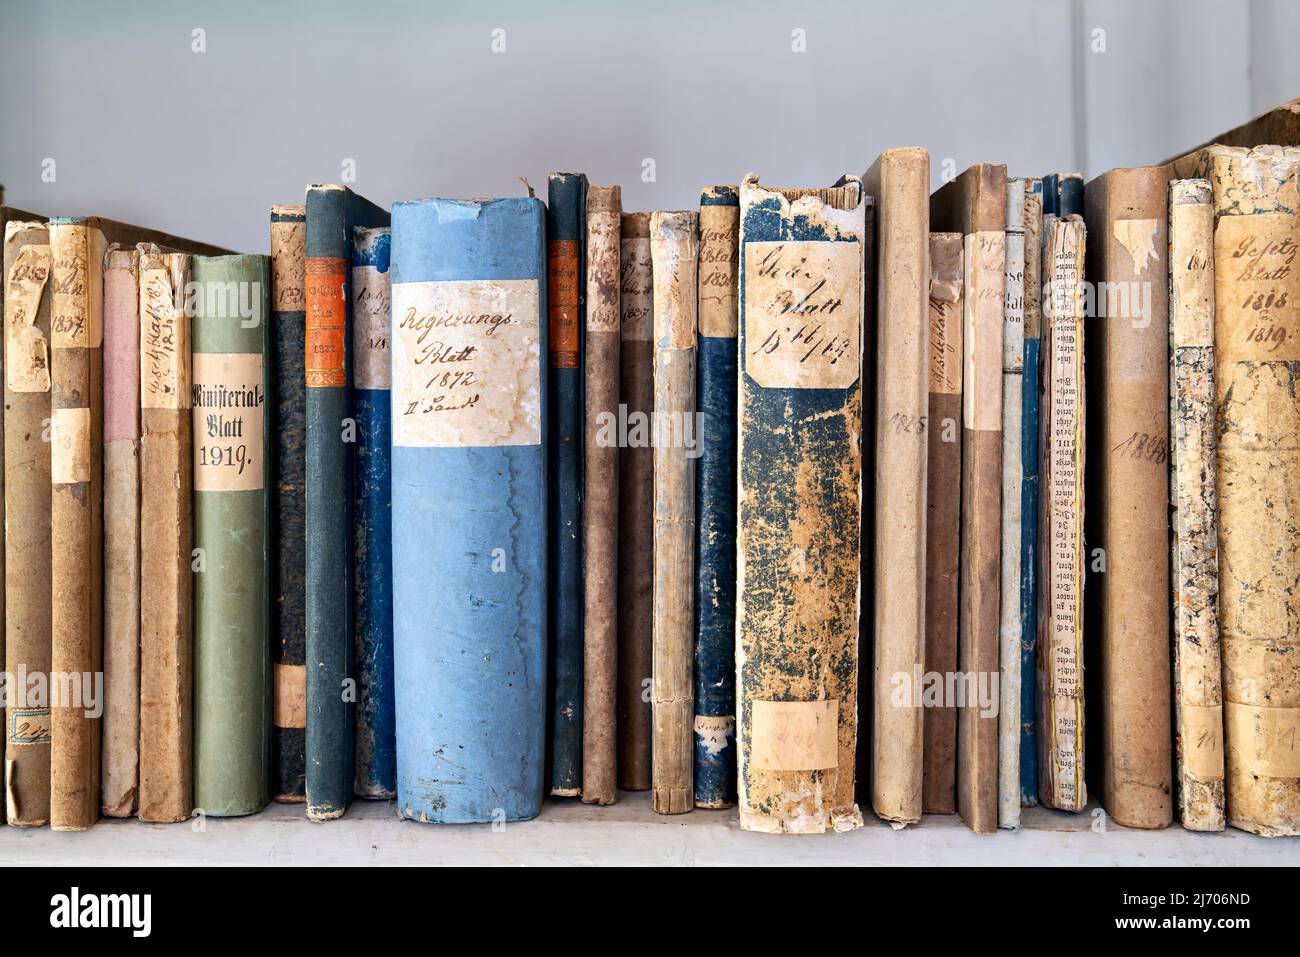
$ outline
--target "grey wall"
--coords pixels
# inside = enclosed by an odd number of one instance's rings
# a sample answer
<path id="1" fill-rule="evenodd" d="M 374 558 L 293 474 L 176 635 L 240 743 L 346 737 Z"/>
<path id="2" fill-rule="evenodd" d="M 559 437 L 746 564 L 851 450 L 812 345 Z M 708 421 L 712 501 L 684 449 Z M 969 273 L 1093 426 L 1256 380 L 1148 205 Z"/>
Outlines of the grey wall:
<path id="1" fill-rule="evenodd" d="M 1020 175 L 1157 162 L 1300 92 L 1299 5 L 1292 0 L 1012 0 L 909 2 L 890 0 L 740 0 L 419 2 L 412 0 L 318 0 L 314 2 L 58 0 L 5 0 L 0 6 L 0 176 L 9 203 L 49 214 L 95 214 L 134 221 L 246 251 L 268 250 L 267 212 L 271 203 L 300 201 L 307 182 L 340 180 L 346 159 L 356 161 L 356 188 L 382 204 L 413 197 L 517 195 L 521 176 L 543 191 L 549 169 L 584 169 L 596 183 L 622 183 L 627 210 L 694 206 L 701 184 L 736 181 L 752 169 L 774 184 L 807 185 L 863 169 L 885 147 L 917 144 L 931 149 L 936 186 L 947 159 L 957 171 L 976 161 L 1004 161 Z M 505 29 L 506 52 L 492 52 L 493 28 Z M 792 52 L 794 29 L 805 30 L 807 53 Z M 192 52 L 194 29 L 205 30 L 206 53 Z M 644 159 L 655 160 L 656 181 L 642 182 Z M 55 160 L 55 182 L 41 181 L 45 159 Z M 1105 52 L 1093 51 L 1095 29 L 1105 30 Z"/>

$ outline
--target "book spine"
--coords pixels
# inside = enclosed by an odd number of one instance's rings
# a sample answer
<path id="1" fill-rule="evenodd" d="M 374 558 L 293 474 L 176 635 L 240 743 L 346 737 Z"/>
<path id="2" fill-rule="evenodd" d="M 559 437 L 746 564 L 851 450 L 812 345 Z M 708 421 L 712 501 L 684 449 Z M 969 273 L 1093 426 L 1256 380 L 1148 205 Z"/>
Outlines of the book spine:
<path id="1" fill-rule="evenodd" d="M 651 787 L 651 709 L 647 687 L 652 669 L 653 529 L 653 458 L 651 442 L 653 403 L 653 292 L 648 213 L 623 213 L 621 239 L 621 344 L 620 397 L 628 427 L 628 439 L 620 450 L 619 470 L 618 619 L 618 678 L 617 701 L 618 781 L 620 789 L 645 791 Z"/>
<path id="2" fill-rule="evenodd" d="M 82 219 L 53 219 L 49 225 L 52 258 L 51 365 L 52 372 L 51 483 L 52 671 L 78 678 L 61 702 L 52 702 L 50 826 L 56 830 L 85 830 L 98 819 L 100 800 L 100 718 L 95 716 L 102 691 L 102 454 L 103 262 L 107 244 L 102 231 Z"/>
<path id="3" fill-rule="evenodd" d="M 1040 408 L 1041 484 L 1039 547 L 1042 590 L 1038 616 L 1039 794 L 1042 805 L 1060 810 L 1081 811 L 1088 801 L 1084 784 L 1083 635 L 1083 597 L 1085 554 L 1083 535 L 1083 485 L 1085 458 L 1083 270 L 1086 231 L 1080 216 L 1058 217 L 1043 217 L 1044 310 L 1042 379 Z"/>
<path id="4" fill-rule="evenodd" d="M 1078 173 L 1059 174 L 1056 184 L 1057 200 L 1057 215 L 1063 218 L 1072 215 L 1082 216 L 1084 212 L 1085 191 L 1083 177 Z"/>
<path id="5" fill-rule="evenodd" d="M 549 365 L 550 423 L 549 477 L 550 509 L 553 519 L 550 535 L 551 598 L 550 603 L 550 684 L 551 690 L 550 793 L 558 797 L 577 797 L 581 790 L 582 727 L 583 597 L 581 542 L 581 511 L 583 428 L 583 364 L 586 178 L 578 174 L 552 174 L 549 180 L 547 209 Z"/>
<path id="6" fill-rule="evenodd" d="M 861 486 L 861 346 L 864 301 L 865 197 L 856 176 L 824 190 L 769 190 L 750 175 L 740 190 L 738 486 L 737 559 L 737 684 L 738 796 L 742 829 L 790 833 L 850 830 L 863 825 L 854 790 L 857 707 Z M 799 303 L 799 318 L 790 316 L 790 303 Z"/>
<path id="7" fill-rule="evenodd" d="M 268 333 L 270 272 L 268 256 L 194 257 L 193 278 L 201 308 L 192 320 L 193 534 L 202 564 L 194 586 L 193 619 L 194 657 L 194 802 L 204 814 L 219 817 L 253 814 L 269 802 L 271 685 L 269 576 L 271 571 L 269 467 L 272 438 L 266 424 L 273 333 Z"/>
<path id="8" fill-rule="evenodd" d="M 1300 684 L 1300 648 L 1295 640 L 1295 583 L 1300 577 L 1300 535 L 1295 518 L 1300 511 L 1300 409 L 1295 400 L 1295 381 L 1300 360 L 1300 272 L 1293 265 L 1300 233 L 1300 149 L 1264 148 L 1211 148 L 1206 170 L 1214 193 L 1215 331 L 1215 381 L 1218 410 L 1217 484 L 1219 511 L 1220 617 L 1226 750 L 1226 812 L 1229 825 L 1265 836 L 1300 835 Z"/>
<path id="9" fill-rule="evenodd" d="M 103 380 L 104 478 L 103 494 L 105 583 L 104 598 L 104 701 L 101 779 L 101 810 L 105 817 L 130 817 L 134 811 L 137 792 L 139 747 L 140 523 L 139 275 L 137 250 L 113 245 L 107 251 L 104 264 L 104 372 Z"/>
<path id="10" fill-rule="evenodd" d="M 1003 312 L 1002 404 L 1002 545 L 1001 549 L 999 658 L 1000 662 L 998 729 L 998 827 L 1015 828 L 1020 824 L 1020 771 L 1021 721 L 1020 660 L 1022 643 L 1021 594 L 1023 471 L 1022 440 L 1026 268 L 1025 245 L 1025 219 L 1026 181 L 1022 179 L 1007 180 L 1005 247 L 1005 298 Z"/>
<path id="11" fill-rule="evenodd" d="M 276 625 L 272 639 L 273 703 L 271 790 L 275 800 L 294 803 L 305 801 L 306 659 L 305 654 L 305 297 L 305 207 L 301 205 L 273 206 L 270 218 L 271 244 L 271 299 L 274 330 L 276 419 L 274 538 L 276 553 L 274 588 Z"/>
<path id="12" fill-rule="evenodd" d="M 45 223 L 12 221 L 6 225 L 4 248 L 4 361 L 5 644 L 5 670 L 8 675 L 49 676 L 51 669 L 51 557 L 50 546 L 51 454 L 45 431 L 51 415 L 50 322 L 52 262 L 48 228 Z M 28 699 L 26 681 L 20 681 L 7 701 L 4 768 L 6 812 L 10 825 L 39 826 L 49 822 L 51 726 L 49 700 Z"/>
<path id="13" fill-rule="evenodd" d="M 654 306 L 654 405 L 658 426 L 654 444 L 654 544 L 652 700 L 652 808 L 658 813 L 673 814 L 691 811 L 694 799 L 693 666 L 695 507 L 695 459 L 691 447 L 695 442 L 697 324 L 698 216 L 697 212 L 654 212 L 650 221 Z M 665 435 L 662 422 L 677 423 L 676 435 Z"/>
<path id="14" fill-rule="evenodd" d="M 922 810 L 923 774 L 923 709 L 915 699 L 899 705 L 894 699 L 895 676 L 912 676 L 924 670 L 925 624 L 927 438 L 920 424 L 928 409 L 928 312 L 929 154 L 921 148 L 887 150 L 867 173 L 867 192 L 875 196 L 877 215 L 877 328 L 876 481 L 874 505 L 873 711 L 871 753 L 871 801 L 876 814 L 893 823 L 919 823 Z"/>
<path id="15" fill-rule="evenodd" d="M 536 198 L 473 201 L 433 200 L 396 205 L 393 218 L 392 329 L 393 448 L 392 457 L 393 575 L 399 814 L 410 820 L 451 823 L 528 819 L 539 813 L 544 789 L 547 597 L 546 382 L 543 371 L 547 351 L 544 208 Z M 492 322 L 442 328 L 438 320 L 447 314 L 489 316 Z M 425 360 L 434 353 L 445 357 L 431 376 Z"/>
<path id="16" fill-rule="evenodd" d="M 1171 576 L 1174 643 L 1174 734 L 1180 822 L 1188 830 L 1217 831 L 1225 829 L 1222 681 L 1219 623 L 1214 362 L 1214 210 L 1210 183 L 1203 179 L 1172 181 L 1169 200 L 1170 340 L 1170 445 L 1173 542 Z"/>
<path id="17" fill-rule="evenodd" d="M 1022 806 L 1037 805 L 1036 673 L 1039 499 L 1039 410 L 1043 275 L 1042 262 L 1043 182 L 1037 179 L 1026 179 L 1024 205 L 1024 349 L 1021 406 L 1021 506 L 1020 616 L 1021 638 L 1019 677 L 1020 698 L 1019 715 L 1021 729 L 1019 761 L 1020 801 Z M 1004 668 L 1014 667 L 1013 662 L 1004 662 Z"/>
<path id="18" fill-rule="evenodd" d="M 355 793 L 363 798 L 388 800 L 396 795 L 394 685 L 392 656 L 391 523 L 390 297 L 389 292 L 390 232 L 388 226 L 354 229 L 351 259 L 355 420 L 357 426 L 355 524 L 355 614 L 357 701 L 355 736 Z"/>
<path id="19" fill-rule="evenodd" d="M 584 628 L 582 759 L 582 800 L 587 803 L 613 804 L 617 795 L 616 704 L 618 573 L 618 447 L 617 434 L 620 358 L 620 290 L 621 190 L 618 186 L 589 188 L 585 224 L 587 253 L 584 388 L 585 415 L 582 529 L 584 565 Z"/>
<path id="20" fill-rule="evenodd" d="M 163 823 L 184 820 L 193 811 L 193 730 L 192 507 L 191 317 L 185 306 L 191 275 L 191 256 L 178 253 L 162 253 L 156 245 L 140 245 L 140 285 L 141 525 L 141 550 L 140 749 L 138 813 L 140 821 Z"/>
<path id="21" fill-rule="evenodd" d="M 1091 555 L 1102 548 L 1106 565 L 1090 562 L 1091 578 L 1086 587 L 1096 618 L 1089 634 L 1097 653 L 1085 697 L 1094 694 L 1093 726 L 1101 804 L 1115 821 L 1126 827 L 1160 828 L 1172 822 L 1169 632 L 1168 293 L 1168 174 L 1161 166 L 1109 171 L 1087 187 L 1085 198 L 1087 232 L 1094 238 L 1086 266 L 1097 312 L 1087 341 L 1089 468 L 1089 521 L 1086 536 Z"/>
<path id="22" fill-rule="evenodd" d="M 739 194 L 734 186 L 714 186 L 702 192 L 699 218 L 698 315 L 699 325 L 697 383 L 700 430 L 696 480 L 697 564 L 695 581 L 694 726 L 694 802 L 697 807 L 726 808 L 736 803 L 735 703 L 736 468 Z"/>
<path id="23" fill-rule="evenodd" d="M 963 238 L 961 233 L 930 233 L 929 328 L 929 397 L 927 419 L 928 468 L 927 472 L 925 664 L 928 671 L 945 675 L 957 671 L 962 432 L 963 342 L 964 304 Z M 924 709 L 924 759 L 922 808 L 925 813 L 956 813 L 956 709 L 947 698 Z"/>

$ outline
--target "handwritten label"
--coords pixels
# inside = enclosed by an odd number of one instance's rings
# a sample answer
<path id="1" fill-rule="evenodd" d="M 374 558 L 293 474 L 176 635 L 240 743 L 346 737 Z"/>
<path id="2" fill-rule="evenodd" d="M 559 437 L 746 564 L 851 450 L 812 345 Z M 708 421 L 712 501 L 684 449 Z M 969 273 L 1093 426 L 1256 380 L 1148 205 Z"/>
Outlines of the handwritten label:
<path id="1" fill-rule="evenodd" d="M 1215 232 L 1214 253 L 1218 288 L 1229 292 L 1217 301 L 1216 346 L 1221 362 L 1250 361 L 1300 361 L 1300 273 L 1297 269 L 1296 215 L 1277 212 L 1252 215 L 1220 216 Z"/>
<path id="2" fill-rule="evenodd" d="M 271 225 L 272 310 L 278 312 L 303 312 L 306 306 L 305 221 L 275 221 Z"/>
<path id="3" fill-rule="evenodd" d="M 750 767 L 755 770 L 778 771 L 819 770 L 838 767 L 837 731 L 838 702 L 834 700 L 795 702 L 752 700 Z"/>
<path id="4" fill-rule="evenodd" d="M 550 366 L 554 368 L 577 368 L 580 342 L 579 313 L 581 273 L 578 242 L 571 240 L 551 240 L 548 244 L 548 346 Z"/>
<path id="5" fill-rule="evenodd" d="M 1224 775 L 1224 727 L 1222 706 L 1201 706 L 1181 703 L 1179 707 L 1182 724 L 1180 731 L 1183 761 L 1188 771 L 1196 780 L 1205 782 L 1222 780 Z"/>
<path id="6" fill-rule="evenodd" d="M 697 739 L 696 746 L 703 747 L 708 755 L 719 755 L 735 737 L 735 716 L 714 716 L 696 715 L 693 724 L 694 733 Z"/>
<path id="7" fill-rule="evenodd" d="M 51 740 L 51 718 L 49 709 L 10 709 L 9 743 L 18 745 L 25 744 L 48 744 Z"/>
<path id="8" fill-rule="evenodd" d="M 862 249 L 857 241 L 796 241 L 792 242 L 751 242 L 745 244 L 746 371 L 760 386 L 780 388 L 848 388 L 859 378 L 862 313 Z"/>
<path id="9" fill-rule="evenodd" d="M 699 212 L 698 315 L 700 335 L 715 338 L 736 338 L 738 323 L 738 280 L 739 246 L 738 237 L 739 207 L 728 205 L 702 205 Z"/>
<path id="10" fill-rule="evenodd" d="M 620 245 L 621 217 L 616 208 L 591 208 L 587 218 L 587 292 L 586 329 L 591 332 L 618 332 L 620 321 Z"/>
<path id="11" fill-rule="evenodd" d="M 193 479 L 195 491 L 238 491 L 259 490 L 265 487 L 264 435 L 265 405 L 263 358 L 259 353 L 197 353 L 193 355 L 193 384 L 191 392 L 194 432 L 194 460 Z"/>
<path id="12" fill-rule="evenodd" d="M 1006 255 L 1005 232 L 998 230 L 966 234 L 963 239 L 963 263 L 965 282 L 963 343 L 965 348 L 963 407 L 964 428 L 977 431 L 1000 431 L 1002 426 L 1002 369 L 1006 295 Z"/>
<path id="13" fill-rule="evenodd" d="M 356 388 L 386 390 L 390 388 L 390 305 L 389 272 L 380 272 L 375 266 L 352 266 L 354 384 Z"/>
<path id="14" fill-rule="evenodd" d="M 650 241 L 646 236 L 621 240 L 621 339 L 628 341 L 650 341 L 653 337 L 653 294 L 651 248 Z"/>
<path id="15" fill-rule="evenodd" d="M 5 307 L 4 318 L 6 329 L 5 357 L 7 368 L 6 374 L 8 387 L 12 392 L 31 393 L 49 392 L 50 388 L 49 343 L 37 324 L 42 298 L 51 270 L 51 251 L 48 245 L 27 244 L 20 249 L 11 266 L 5 285 Z"/>
<path id="16" fill-rule="evenodd" d="M 96 348 L 102 344 L 102 265 L 106 244 L 102 232 L 79 224 L 60 223 L 51 225 L 52 275 L 51 343 L 54 348 Z"/>
<path id="17" fill-rule="evenodd" d="M 1171 308 L 1170 313 L 1174 348 L 1213 345 L 1214 308 L 1213 207 L 1209 200 L 1208 184 L 1203 184 L 1206 202 L 1176 202 L 1171 205 L 1170 247 L 1171 291 Z"/>
<path id="18" fill-rule="evenodd" d="M 347 384 L 346 363 L 347 304 L 346 300 L 347 268 L 342 258 L 310 257 L 305 260 L 306 291 L 305 344 L 305 378 L 307 387 L 342 387 Z"/>
<path id="19" fill-rule="evenodd" d="M 51 482 L 56 485 L 85 483 L 91 481 L 91 424 L 90 409 L 82 408 L 53 409 L 51 424 Z"/>
<path id="20" fill-rule="evenodd" d="M 468 447 L 538 445 L 541 440 L 540 409 L 540 309 L 538 281 L 522 280 L 456 280 L 394 284 L 392 291 L 393 445 L 403 447 Z"/>
<path id="21" fill-rule="evenodd" d="M 1300 708 L 1288 707 L 1260 707 L 1230 701 L 1225 703 L 1225 720 L 1231 767 L 1244 769 L 1248 773 L 1257 777 L 1292 778 L 1300 777 Z"/>
<path id="22" fill-rule="evenodd" d="M 171 269 L 163 265 L 149 264 L 142 268 L 140 282 L 141 312 L 141 404 L 143 408 L 182 409 L 189 408 L 189 322 L 184 312 L 183 269 L 174 277 Z M 174 257 L 164 256 L 162 262 Z"/>

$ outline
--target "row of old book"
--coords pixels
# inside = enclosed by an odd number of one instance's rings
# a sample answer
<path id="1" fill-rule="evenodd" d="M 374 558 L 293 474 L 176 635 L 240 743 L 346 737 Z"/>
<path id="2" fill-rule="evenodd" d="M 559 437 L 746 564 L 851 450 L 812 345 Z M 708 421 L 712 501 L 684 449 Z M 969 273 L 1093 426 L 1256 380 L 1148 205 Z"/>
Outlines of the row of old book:
<path id="1" fill-rule="evenodd" d="M 1017 827 L 1027 804 L 1082 812 L 1092 789 L 1118 823 L 1279 834 L 1300 833 L 1300 712 L 1297 335 L 1298 100 L 1163 166 L 1020 179 L 978 163 L 932 195 L 925 149 L 887 150 L 866 173 L 820 189 L 772 189 L 756 178 L 707 189 L 689 212 L 623 213 L 620 190 L 554 173 L 546 198 L 398 202 L 389 213 L 341 186 L 311 186 L 304 204 L 271 210 L 271 256 L 240 256 L 106 220 L 42 218 L 4 208 L 5 807 L 9 823 L 83 830 L 102 814 L 158 822 L 255 812 L 272 799 L 302 803 L 315 821 L 342 816 L 353 797 L 395 799 L 401 817 L 434 822 L 514 821 L 539 814 L 545 793 L 609 805 L 621 790 L 649 790 L 658 813 L 737 806 L 742 828 L 793 834 L 860 827 L 862 803 L 898 826 L 954 811 L 977 832 Z"/>

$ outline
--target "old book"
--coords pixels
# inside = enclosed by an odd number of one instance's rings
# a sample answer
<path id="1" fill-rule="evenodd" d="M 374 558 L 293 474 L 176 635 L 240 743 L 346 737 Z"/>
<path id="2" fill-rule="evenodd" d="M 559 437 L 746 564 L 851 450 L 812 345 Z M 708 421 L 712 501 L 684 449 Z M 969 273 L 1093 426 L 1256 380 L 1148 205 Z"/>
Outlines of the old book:
<path id="1" fill-rule="evenodd" d="M 1085 227 L 1081 216 L 1043 216 L 1043 268 L 1044 288 L 1040 406 L 1040 482 L 1039 563 L 1041 578 L 1038 618 L 1038 766 L 1040 803 L 1059 810 L 1082 811 L 1087 801 L 1084 779 L 1083 596 L 1085 563 L 1083 482 L 1085 469 L 1084 292 Z"/>
<path id="2" fill-rule="evenodd" d="M 1169 202 L 1170 444 L 1172 527 L 1173 703 L 1178 817 L 1185 829 L 1217 832 L 1225 827 L 1222 683 L 1219 622 L 1218 516 L 1216 482 L 1216 403 L 1214 383 L 1214 213 L 1212 189 L 1207 179 L 1171 181 Z"/>
<path id="3" fill-rule="evenodd" d="M 1049 174 L 1042 177 L 1043 215 L 1054 215 L 1060 217 L 1071 215 L 1084 215 L 1084 186 L 1082 174 L 1074 172 Z"/>
<path id="4" fill-rule="evenodd" d="M 235 816 L 255 813 L 269 802 L 271 680 L 269 576 L 271 568 L 269 466 L 272 436 L 266 425 L 267 397 L 270 392 L 269 258 L 258 254 L 215 257 L 195 256 L 192 267 L 195 309 L 192 319 L 193 543 L 201 558 L 193 594 L 194 804 L 208 816 Z"/>
<path id="5" fill-rule="evenodd" d="M 390 232 L 388 226 L 370 227 L 354 227 L 351 263 L 353 311 L 352 333 L 356 435 L 355 544 L 355 661 L 357 688 L 355 732 L 355 793 L 362 798 L 388 800 L 396 794 L 395 716 L 392 644 L 390 418 L 390 298 L 389 294 Z"/>
<path id="6" fill-rule="evenodd" d="M 864 175 L 865 191 L 876 199 L 877 375 L 875 434 L 873 668 L 870 787 L 873 810 L 894 824 L 918 823 L 922 812 L 923 752 L 923 707 L 912 695 L 900 701 L 894 691 L 924 670 L 925 612 L 927 439 L 923 423 L 928 409 L 929 153 L 920 147 L 887 150 Z"/>
<path id="7" fill-rule="evenodd" d="M 1088 584 L 1093 668 L 1084 674 L 1095 679 L 1091 725 L 1100 801 L 1110 816 L 1125 827 L 1166 827 L 1172 820 L 1169 635 L 1168 419 L 1168 174 L 1162 166 L 1110 170 L 1085 187 L 1085 222 L 1091 241 L 1085 269 L 1095 306 L 1086 342 L 1088 474 L 1087 544 L 1091 555 L 1102 549 L 1102 557 L 1090 562 Z"/>
<path id="8" fill-rule="evenodd" d="M 305 801 L 306 666 L 305 649 L 305 303 L 305 205 L 273 205 L 270 214 L 271 252 L 271 304 L 274 332 L 275 432 L 275 485 L 273 514 L 275 561 L 273 590 L 275 623 L 272 638 L 273 686 L 273 719 L 271 735 L 271 794 L 278 801 L 295 803 Z"/>
<path id="9" fill-rule="evenodd" d="M 737 360 L 739 195 L 735 186 L 713 186 L 702 191 L 699 214 L 697 403 L 700 427 L 696 479 L 696 536 L 694 691 L 695 705 L 694 731 L 695 741 L 694 802 L 697 807 L 724 808 L 736 804 L 735 689 Z"/>
<path id="10" fill-rule="evenodd" d="M 957 809 L 963 821 L 976 832 L 993 833 L 998 826 L 999 705 L 997 687 L 1001 646 L 1002 460 L 1002 414 L 1006 272 L 1007 179 L 1005 165 L 976 164 L 933 195 L 931 206 L 931 224 L 963 233 L 964 325 L 961 558 L 957 676 L 964 692 L 957 704 Z"/>
<path id="11" fill-rule="evenodd" d="M 621 342 L 620 398 L 627 420 L 627 439 L 620 449 L 619 469 L 618 618 L 618 676 L 617 703 L 618 785 L 624 790 L 648 790 L 651 785 L 651 708 L 648 689 L 652 667 L 653 532 L 653 457 L 651 445 L 651 417 L 653 409 L 653 295 L 648 212 L 622 214 L 620 281 Z"/>
<path id="12" fill-rule="evenodd" d="M 693 681 L 695 505 L 695 443 L 697 320 L 698 212 L 653 212 L 650 223 L 654 305 L 654 403 L 656 426 L 654 444 L 654 543 L 652 699 L 652 807 L 657 813 L 676 814 L 693 809 L 694 720 Z"/>
<path id="13" fill-rule="evenodd" d="M 848 176 L 826 189 L 771 189 L 750 173 L 740 188 L 739 350 L 736 651 L 737 691 L 738 793 L 741 828 L 778 833 L 813 833 L 850 830 L 863 824 L 855 796 L 861 519 L 861 370 L 867 201 L 859 178 Z"/>
<path id="14" fill-rule="evenodd" d="M 354 658 L 354 522 L 355 416 L 353 388 L 353 305 L 350 270 L 354 228 L 387 225 L 389 214 L 342 185 L 319 185 L 308 188 L 306 199 L 305 433 L 306 443 L 306 527 L 311 530 L 306 540 L 306 605 L 307 714 L 305 743 L 307 815 L 314 820 L 333 819 L 345 813 L 354 791 Z"/>
<path id="15" fill-rule="evenodd" d="M 1219 513 L 1219 598 L 1225 733 L 1226 810 L 1228 825 L 1270 837 L 1300 833 L 1300 699 L 1300 647 L 1296 640 L 1296 582 L 1300 577 L 1300 537 L 1294 517 L 1300 512 L 1300 441 L 1300 406 L 1295 399 L 1294 376 L 1300 355 L 1300 272 L 1295 267 L 1300 201 L 1300 148 L 1262 147 L 1210 147 L 1201 154 L 1197 175 L 1209 180 L 1213 191 L 1215 290 L 1215 383 L 1218 412 L 1217 486 Z"/>
<path id="16" fill-rule="evenodd" d="M 1021 468 L 1020 623 L 1021 639 L 1018 681 L 1020 692 L 1018 716 L 1020 722 L 1019 777 L 1020 802 L 1023 807 L 1037 805 L 1036 674 L 1039 500 L 1039 429 L 1040 349 L 1042 322 L 1042 265 L 1043 184 L 1040 179 L 1024 179 L 1023 222 L 1024 276 L 1023 287 L 1023 366 L 1021 408 Z"/>
<path id="17" fill-rule="evenodd" d="M 587 259 L 586 277 L 585 361 L 583 371 L 585 416 L 582 528 L 583 538 L 584 632 L 581 800 L 587 803 L 613 804 L 617 795 L 616 698 L 618 581 L 618 506 L 620 317 L 621 188 L 592 186 L 588 190 L 585 223 Z"/>
<path id="18" fill-rule="evenodd" d="M 4 570 L 5 671 L 16 684 L 7 695 L 4 768 L 6 813 L 10 825 L 37 826 L 48 823 L 50 806 L 50 715 L 48 687 L 45 695 L 30 694 L 28 683 L 17 676 L 47 675 L 51 671 L 50 482 L 51 456 L 46 428 L 50 413 L 50 354 L 51 254 L 48 225 L 0 206 L 4 220 L 4 499 L 5 507 Z"/>
<path id="19" fill-rule="evenodd" d="M 1293 99 L 1269 110 L 1234 128 L 1219 134 L 1204 142 L 1201 146 L 1167 162 L 1173 176 L 1186 176 L 1199 165 L 1201 151 L 1212 145 L 1243 147 L 1247 148 L 1268 144 L 1280 146 L 1300 146 L 1300 99 Z"/>
<path id="20" fill-rule="evenodd" d="M 546 263 L 543 203 L 533 197 L 469 201 L 437 199 L 396 204 L 393 217 L 392 300 L 394 652 L 397 696 L 398 812 L 407 819 L 451 823 L 527 819 L 539 813 L 543 795 L 546 722 L 547 491 L 543 372 L 548 340 L 542 313 Z M 447 327 L 447 316 L 472 316 L 479 321 Z M 443 356 L 434 370 L 428 361 Z"/>
<path id="21" fill-rule="evenodd" d="M 104 357 L 103 396 L 104 462 L 103 508 L 104 518 L 104 705 L 102 734 L 101 811 L 106 817 L 128 817 L 134 812 L 137 793 L 139 748 L 140 532 L 140 465 L 139 254 L 135 248 L 113 244 L 106 250 L 103 273 Z"/>
<path id="22" fill-rule="evenodd" d="M 963 335 L 964 313 L 963 235 L 959 232 L 930 234 L 929 400 L 927 418 L 927 469 L 925 663 L 928 673 L 943 676 L 956 673 L 958 664 L 958 601 L 961 501 Z M 946 697 L 931 701 L 924 710 L 924 757 L 922 809 L 925 813 L 956 813 L 956 709 Z"/>

